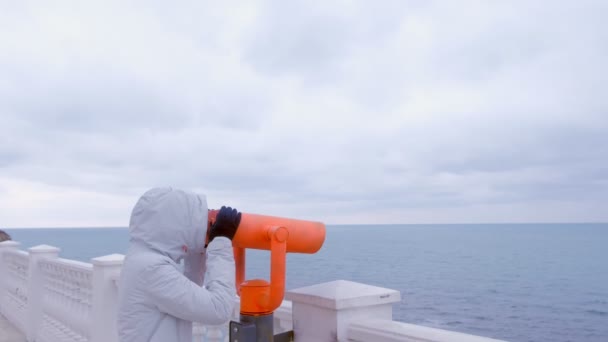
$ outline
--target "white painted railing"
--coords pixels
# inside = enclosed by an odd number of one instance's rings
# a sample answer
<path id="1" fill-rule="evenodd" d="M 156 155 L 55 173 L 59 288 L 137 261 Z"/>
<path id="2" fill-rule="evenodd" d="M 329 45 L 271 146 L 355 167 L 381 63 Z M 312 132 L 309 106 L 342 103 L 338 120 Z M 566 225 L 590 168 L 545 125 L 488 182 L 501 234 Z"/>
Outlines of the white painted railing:
<path id="1" fill-rule="evenodd" d="M 90 327 L 92 307 L 92 286 L 93 268 L 92 264 L 63 259 L 56 260 L 42 260 L 39 264 L 39 270 L 43 273 L 42 290 L 43 295 L 42 308 L 42 324 L 38 330 L 36 341 L 47 342 L 62 341 L 79 342 L 90 341 Z"/>
<path id="2" fill-rule="evenodd" d="M 0 242 L 0 312 L 24 334 L 29 342 L 116 342 L 116 315 L 118 292 L 117 284 L 124 256 L 116 254 L 92 259 L 91 264 L 59 258 L 59 248 L 43 245 L 30 248 L 27 252 L 19 250 L 19 243 L 11 241 Z M 296 342 L 354 341 L 358 342 L 495 342 L 499 340 L 392 321 L 392 304 L 402 301 L 399 291 L 340 280 L 289 291 L 285 294 L 287 299 L 274 314 L 275 333 L 294 330 Z M 228 325 L 211 326 L 193 325 L 193 342 L 228 342 Z M 238 321 L 238 303 L 233 318 Z"/>
<path id="3" fill-rule="evenodd" d="M 3 256 L 5 266 L 0 269 L 2 276 L 2 283 L 5 289 L 0 298 L 3 310 L 7 319 L 11 321 L 16 327 L 22 331 L 26 329 L 27 315 L 26 309 L 28 302 L 28 293 L 27 289 L 29 269 L 29 256 L 27 252 L 16 250 L 18 244 L 11 246 L 11 249 L 6 251 Z"/>
<path id="4" fill-rule="evenodd" d="M 499 342 L 499 340 L 476 336 L 450 331 L 388 320 L 375 320 L 371 319 L 366 321 L 352 322 L 348 328 L 348 333 L 349 341 L 358 342 L 376 341 L 377 342 L 398 342 L 402 341 L 415 342 L 426 342 L 430 341 L 437 342 Z"/>
<path id="5" fill-rule="evenodd" d="M 124 256 L 118 254 L 95 258 L 89 263 L 59 258 L 59 248 L 43 245 L 31 248 L 26 252 L 18 249 L 20 244 L 14 241 L 0 242 L 0 312 L 27 337 L 28 341 L 47 342 L 116 342 L 115 316 L 117 303 L 119 274 Z M 217 326 L 204 326 L 195 322 L 193 329 L 193 342 L 221 342 L 228 341 L 228 324 Z M 290 303 L 286 302 L 277 312 L 275 319 L 277 328 L 291 327 L 291 316 Z M 238 321 L 238 301 L 232 318 Z"/>

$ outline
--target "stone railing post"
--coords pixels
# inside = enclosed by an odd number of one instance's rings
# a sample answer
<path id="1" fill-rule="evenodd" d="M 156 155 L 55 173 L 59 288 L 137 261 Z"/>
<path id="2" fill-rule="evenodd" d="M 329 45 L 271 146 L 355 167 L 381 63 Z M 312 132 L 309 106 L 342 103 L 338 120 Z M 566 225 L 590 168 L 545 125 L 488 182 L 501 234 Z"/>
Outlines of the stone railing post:
<path id="1" fill-rule="evenodd" d="M 392 304 L 401 301 L 400 291 L 392 290 L 343 280 L 340 280 L 287 291 L 286 298 L 292 301 L 293 322 L 295 337 L 295 342 L 319 342 L 348 341 L 348 328 L 351 322 L 369 319 L 381 319 L 392 320 Z"/>
<path id="2" fill-rule="evenodd" d="M 8 240 L 10 241 L 6 241 L 0 242 L 0 276 L 0 294 L 0 313 L 3 313 L 6 297 L 7 286 L 6 282 L 8 281 L 8 270 L 6 262 L 3 256 L 5 251 L 11 251 L 15 250 L 15 251 L 19 249 L 20 244 L 19 242 Z"/>
<path id="3" fill-rule="evenodd" d="M 20 242 L 9 240 L 1 242 L 0 243 L 0 257 L 4 251 L 13 250 L 18 250 L 19 246 L 20 246 Z"/>
<path id="4" fill-rule="evenodd" d="M 39 245 L 28 249 L 29 255 L 28 295 L 27 308 L 27 317 L 25 334 L 28 341 L 34 341 L 41 326 L 43 315 L 44 285 L 44 276 L 39 267 L 39 262 L 43 259 L 52 259 L 58 257 L 60 249 L 56 247 L 47 245 Z"/>
<path id="5" fill-rule="evenodd" d="M 115 254 L 94 258 L 90 261 L 93 265 L 92 288 L 91 324 L 90 339 L 91 342 L 118 342 L 116 323 L 118 291 L 115 285 L 115 279 L 119 276 L 124 259 L 124 255 Z"/>

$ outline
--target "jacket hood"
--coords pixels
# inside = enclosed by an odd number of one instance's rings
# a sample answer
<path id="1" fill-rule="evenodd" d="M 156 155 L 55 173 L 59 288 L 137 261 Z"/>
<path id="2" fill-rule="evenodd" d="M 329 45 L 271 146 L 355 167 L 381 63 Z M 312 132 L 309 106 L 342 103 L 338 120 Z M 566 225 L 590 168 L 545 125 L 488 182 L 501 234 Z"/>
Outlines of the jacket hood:
<path id="1" fill-rule="evenodd" d="M 208 215 L 208 209 L 205 196 L 169 187 L 151 189 L 142 195 L 134 207 L 131 215 L 129 227 L 130 235 L 130 242 L 142 244 L 153 250 L 169 257 L 176 262 L 185 256 L 183 249 L 184 244 L 188 247 L 188 252 L 200 253 L 204 252 Z"/>

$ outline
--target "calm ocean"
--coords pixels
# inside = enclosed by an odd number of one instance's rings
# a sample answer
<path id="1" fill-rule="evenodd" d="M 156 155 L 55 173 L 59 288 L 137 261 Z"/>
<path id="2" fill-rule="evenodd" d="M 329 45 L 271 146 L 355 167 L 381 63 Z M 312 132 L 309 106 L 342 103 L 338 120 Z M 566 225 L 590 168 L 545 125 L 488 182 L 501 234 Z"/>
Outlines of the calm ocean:
<path id="1" fill-rule="evenodd" d="M 403 301 L 394 307 L 394 318 L 401 321 L 515 341 L 591 341 L 608 342 L 608 224 L 506 224 L 502 225 L 394 225 L 328 226 L 326 244 L 316 255 L 288 255 L 287 288 L 294 288 L 337 279 L 344 279 L 400 290 Z M 123 228 L 102 229 L 8 229 L 9 233 L 25 247 L 46 244 L 62 247 L 62 257 L 87 261 L 92 257 L 115 253 L 124 253 L 127 247 L 128 231 Z M 252 251 L 248 253 L 248 278 L 268 276 L 268 252 Z"/>

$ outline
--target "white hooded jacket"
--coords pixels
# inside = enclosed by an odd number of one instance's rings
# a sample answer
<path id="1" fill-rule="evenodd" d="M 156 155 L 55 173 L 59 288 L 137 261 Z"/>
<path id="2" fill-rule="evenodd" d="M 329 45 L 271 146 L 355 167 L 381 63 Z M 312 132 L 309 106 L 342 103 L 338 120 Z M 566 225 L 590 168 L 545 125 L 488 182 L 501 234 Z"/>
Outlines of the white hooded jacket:
<path id="1" fill-rule="evenodd" d="M 132 212 L 130 222 L 130 245 L 126 256 L 119 283 L 118 333 L 120 342 L 192 342 L 192 321 L 213 325 L 223 324 L 231 318 L 235 303 L 235 268 L 231 241 L 224 237 L 217 237 L 209 245 L 206 252 L 204 246 L 208 215 L 206 199 L 196 194 L 170 188 L 154 188 L 145 193 L 136 204 Z M 178 263 L 184 259 L 184 272 L 182 273 Z M 206 286 L 202 286 L 206 268 L 207 279 Z M 183 248 L 184 244 L 188 247 L 186 253 Z"/>

